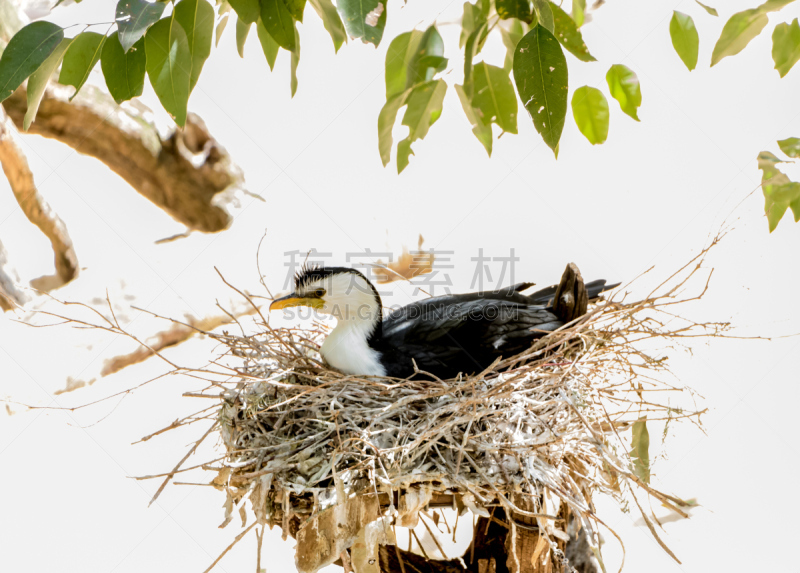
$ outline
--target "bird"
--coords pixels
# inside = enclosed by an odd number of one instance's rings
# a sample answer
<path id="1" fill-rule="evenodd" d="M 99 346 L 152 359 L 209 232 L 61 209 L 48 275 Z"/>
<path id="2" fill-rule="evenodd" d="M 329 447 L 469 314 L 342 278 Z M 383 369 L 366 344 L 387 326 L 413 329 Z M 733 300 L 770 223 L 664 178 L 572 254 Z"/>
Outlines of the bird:
<path id="1" fill-rule="evenodd" d="M 589 300 L 618 285 L 607 285 L 604 279 L 585 284 L 576 265 L 569 263 L 560 283 L 529 294 L 523 294 L 535 283 L 523 282 L 500 290 L 438 296 L 415 302 L 394 310 L 384 317 L 381 297 L 374 285 L 357 269 L 344 267 L 304 266 L 294 277 L 294 292 L 272 301 L 270 311 L 299 306 L 309 307 L 337 319 L 337 323 L 321 345 L 320 352 L 328 365 L 343 373 L 351 375 L 391 377 L 404 379 L 426 374 L 443 380 L 484 371 L 499 357 L 511 357 L 529 348 L 535 340 L 585 314 Z"/>

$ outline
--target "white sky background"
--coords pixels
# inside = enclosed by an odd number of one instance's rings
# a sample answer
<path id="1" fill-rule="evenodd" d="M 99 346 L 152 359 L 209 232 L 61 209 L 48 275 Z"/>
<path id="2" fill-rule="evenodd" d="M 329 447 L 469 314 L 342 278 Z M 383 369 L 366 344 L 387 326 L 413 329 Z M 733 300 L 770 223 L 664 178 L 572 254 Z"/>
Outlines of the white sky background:
<path id="1" fill-rule="evenodd" d="M 123 321 L 136 333 L 148 334 L 166 326 L 130 308 L 134 305 L 179 318 L 188 313 L 203 317 L 233 297 L 214 272 L 215 265 L 235 285 L 259 293 L 255 248 L 267 228 L 260 265 L 273 292 L 283 288 L 285 251 L 315 248 L 335 253 L 329 262 L 344 264 L 346 253 L 414 248 L 420 232 L 428 248 L 453 251 L 453 292 L 469 291 L 478 247 L 491 256 L 506 256 L 512 246 L 520 258 L 514 278 L 546 285 L 557 281 L 567 261 L 577 262 L 585 277 L 626 282 L 654 264 L 656 276 L 665 278 L 699 251 L 725 220 L 733 228 L 708 258 L 715 271 L 706 300 L 688 309 L 697 320 L 732 320 L 741 336 L 776 336 L 800 331 L 797 291 L 800 278 L 800 227 L 787 218 L 768 235 L 755 158 L 760 150 L 777 151 L 775 140 L 800 135 L 800 69 L 781 80 L 772 65 L 770 35 L 764 32 L 743 53 L 708 70 L 711 50 L 727 17 L 756 1 L 716 2 L 722 17 L 712 18 L 693 2 L 610 0 L 582 30 L 588 46 L 601 63 L 583 64 L 568 55 L 571 90 L 586 84 L 607 90 L 604 77 L 609 64 L 624 63 L 639 74 L 643 95 L 639 124 L 623 114 L 612 98 L 609 142 L 592 148 L 568 117 L 557 162 L 521 108 L 519 132 L 496 141 L 492 160 L 471 133 L 452 84 L 462 81 L 456 25 L 440 25 L 450 63 L 444 113 L 423 142 L 416 142 L 410 166 L 398 178 L 394 163 L 383 169 L 377 150 L 377 115 L 384 102 L 383 63 L 390 39 L 413 26 L 459 21 L 463 4 L 457 0 L 391 1 L 387 30 L 380 49 L 352 42 L 335 57 L 330 39 L 312 9 L 301 29 L 302 52 L 297 96 L 289 98 L 289 57 L 283 53 L 271 74 L 253 31 L 243 60 L 236 55 L 233 22 L 207 63 L 189 104 L 244 170 L 248 189 L 265 199 L 245 198 L 230 231 L 157 245 L 153 242 L 183 229 L 98 162 L 52 141 L 25 135 L 24 144 L 41 191 L 66 223 L 84 271 L 74 283 L 54 293 L 59 298 L 97 304 L 108 291 Z M 14 416 L 0 415 L 0 551 L 4 571 L 202 572 L 239 531 L 235 522 L 221 531 L 223 494 L 209 487 L 169 487 L 151 508 L 146 506 L 159 481 L 134 481 L 130 476 L 167 472 L 204 428 L 198 426 L 135 445 L 130 444 L 202 405 L 180 393 L 198 388 L 198 382 L 170 376 L 119 402 L 115 400 L 75 412 L 14 409 Z M 702 503 L 691 519 L 666 524 L 663 538 L 684 563 L 678 566 L 658 547 L 636 517 L 599 500 L 600 516 L 625 539 L 628 571 L 752 571 L 781 567 L 799 532 L 795 516 L 800 510 L 795 484 L 800 457 L 796 439 L 798 337 L 770 341 L 696 341 L 693 355 L 674 353 L 673 368 L 679 379 L 706 398 L 705 434 L 690 424 L 672 426 L 664 448 L 657 429 L 651 429 L 652 451 L 661 454 L 652 470 L 658 488 Z M 94 401 L 166 371 L 155 359 L 100 380 L 86 390 L 54 396 L 70 377 L 87 381 L 97 376 L 104 360 L 132 349 L 131 343 L 69 328 L 31 329 L 4 316 L 0 328 L 0 395 L 29 405 L 70 406 Z M 21 214 L 4 180 L 0 182 L 0 239 L 25 280 L 54 272 L 49 244 Z M 689 73 L 671 47 L 668 30 L 672 8 L 692 14 L 701 35 L 700 69 Z M 61 24 L 111 20 L 112 2 L 87 1 L 52 15 Z M 293 570 L 292 540 L 281 542 L 277 529 L 265 541 L 262 563 L 270 573 Z M 245 539 L 218 565 L 219 572 L 255 569 L 255 536 Z M 215 349 L 209 342 L 197 339 L 165 353 L 183 365 L 201 365 Z M 606 532 L 605 561 L 615 571 L 621 555 L 615 540 Z M 482 54 L 487 61 L 501 66 L 504 52 L 498 35 Z M 772 23 L 800 16 L 800 3 L 769 16 Z M 405 304 L 413 290 L 401 283 L 387 304 Z M 143 101 L 156 111 L 161 109 L 148 84 Z M 186 481 L 208 480 L 203 474 L 184 477 Z"/>

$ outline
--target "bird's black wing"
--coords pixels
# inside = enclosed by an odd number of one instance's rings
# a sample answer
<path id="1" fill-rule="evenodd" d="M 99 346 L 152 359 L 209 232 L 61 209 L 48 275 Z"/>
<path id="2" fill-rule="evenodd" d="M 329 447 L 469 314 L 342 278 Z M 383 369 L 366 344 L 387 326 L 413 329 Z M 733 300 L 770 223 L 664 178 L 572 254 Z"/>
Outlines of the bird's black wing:
<path id="1" fill-rule="evenodd" d="M 379 349 L 388 375 L 405 377 L 413 373 L 412 358 L 418 368 L 444 378 L 455 377 L 459 372 L 468 373 L 477 372 L 487 367 L 499 356 L 511 356 L 529 347 L 533 339 L 541 336 L 543 332 L 553 330 L 564 324 L 545 306 L 528 304 L 527 298 L 512 288 L 496 293 L 477 293 L 432 298 L 397 309 L 383 321 Z"/>

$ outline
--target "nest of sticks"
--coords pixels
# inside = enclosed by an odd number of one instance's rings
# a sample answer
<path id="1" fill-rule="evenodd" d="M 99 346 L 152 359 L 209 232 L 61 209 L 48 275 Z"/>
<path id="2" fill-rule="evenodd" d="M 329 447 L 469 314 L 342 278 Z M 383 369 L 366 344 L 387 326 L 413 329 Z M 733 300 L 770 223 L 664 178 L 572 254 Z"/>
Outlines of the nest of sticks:
<path id="1" fill-rule="evenodd" d="M 218 431 L 225 451 L 220 461 L 203 467 L 217 473 L 212 483 L 227 494 L 225 525 L 239 512 L 244 520 L 248 501 L 258 525 L 278 526 L 298 540 L 296 559 L 299 572 L 312 572 L 341 558 L 358 571 L 375 571 L 378 545 L 394 544 L 393 526 L 414 527 L 430 508 L 446 506 L 488 517 L 496 508 L 502 508 L 512 525 L 526 523 L 547 543 L 537 548 L 536 560 L 555 563 L 554 571 L 569 571 L 562 554 L 569 536 L 582 527 L 589 545 L 599 560 L 599 520 L 592 501 L 597 493 L 608 493 L 623 503 L 633 497 L 655 537 L 659 538 L 635 494 L 645 492 L 683 515 L 681 501 L 649 486 L 649 461 L 624 432 L 644 421 L 699 417 L 696 409 L 682 410 L 669 405 L 665 394 L 686 392 L 667 381 L 664 351 L 684 337 L 716 335 L 726 328 L 725 324 L 700 324 L 679 319 L 673 306 L 702 297 L 685 295 L 687 285 L 700 266 L 704 252 L 643 299 L 633 301 L 622 291 L 590 305 L 588 313 L 541 339 L 526 352 L 500 360 L 480 374 L 451 380 L 404 380 L 346 375 L 325 367 L 318 352 L 326 329 L 272 328 L 264 319 L 253 334 L 207 333 L 223 345 L 224 354 L 213 362 L 229 375 L 222 381 L 216 368 L 204 396 L 219 394 L 215 425 L 205 435 Z"/>

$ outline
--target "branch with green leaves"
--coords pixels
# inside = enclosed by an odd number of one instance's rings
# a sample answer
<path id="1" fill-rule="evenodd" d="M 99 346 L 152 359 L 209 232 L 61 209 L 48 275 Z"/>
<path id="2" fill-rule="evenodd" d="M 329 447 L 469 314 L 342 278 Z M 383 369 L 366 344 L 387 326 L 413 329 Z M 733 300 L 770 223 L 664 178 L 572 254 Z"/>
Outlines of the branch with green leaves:
<path id="1" fill-rule="evenodd" d="M 253 25 L 271 70 L 281 49 L 291 54 L 291 94 L 296 94 L 301 39 L 296 26 L 302 22 L 308 4 L 322 21 L 337 52 L 349 37 L 378 47 L 383 38 L 389 9 L 386 0 L 325 0 L 217 0 L 215 7 L 207 0 L 162 1 L 119 0 L 113 24 L 101 33 L 87 27 L 70 39 L 63 28 L 42 20 L 25 26 L 11 40 L 0 58 L 0 102 L 28 79 L 28 109 L 26 128 L 35 118 L 39 97 L 51 75 L 60 67 L 59 82 L 80 90 L 94 66 L 99 62 L 109 90 L 118 104 L 142 94 L 146 76 L 164 107 L 180 126 L 185 125 L 189 98 L 210 53 L 215 33 L 217 43 L 230 18 L 236 17 L 236 43 L 240 56 Z M 605 86 L 569 86 L 569 57 L 592 66 L 596 60 L 584 41 L 581 30 L 592 18 L 584 0 L 572 0 L 569 13 L 558 3 L 547 0 L 477 0 L 464 2 L 459 47 L 463 52 L 463 83 L 454 86 L 474 135 L 491 157 L 495 134 L 516 133 L 519 102 L 526 109 L 537 131 L 556 156 L 569 108 L 577 128 L 593 146 L 608 139 L 611 112 L 606 94 L 615 99 L 623 113 L 637 121 L 643 97 L 636 72 L 617 62 L 608 67 Z M 399 116 L 408 133 L 394 151 L 398 173 L 408 166 L 414 142 L 424 138 L 441 114 L 448 86 L 443 77 L 452 59 L 446 58 L 444 44 L 435 24 L 424 30 L 410 30 L 391 40 L 385 62 L 386 102 L 378 117 L 379 154 L 384 165 L 390 163 L 394 145 L 392 132 Z M 777 12 L 794 0 L 768 0 L 759 6 L 731 15 L 713 49 L 710 66 L 742 51 L 769 23 L 768 14 Z M 690 71 L 697 68 L 700 39 L 692 14 L 675 11 L 667 27 L 676 53 Z M 800 24 L 797 19 L 774 26 L 772 55 L 777 72 L 784 77 L 800 59 Z M 499 34 L 507 51 L 502 65 L 482 60 L 481 53 L 490 34 Z M 702 17 L 718 17 L 716 9 L 699 2 L 690 6 Z M 778 223 L 768 210 L 771 230 Z"/>

